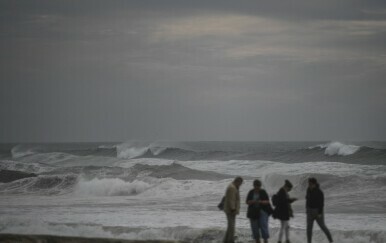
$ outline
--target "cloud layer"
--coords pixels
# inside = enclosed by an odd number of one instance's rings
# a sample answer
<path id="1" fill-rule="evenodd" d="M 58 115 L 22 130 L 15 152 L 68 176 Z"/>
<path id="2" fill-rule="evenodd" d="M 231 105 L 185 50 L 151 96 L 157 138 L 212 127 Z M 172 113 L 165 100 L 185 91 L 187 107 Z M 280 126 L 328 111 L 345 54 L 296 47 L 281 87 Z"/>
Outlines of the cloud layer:
<path id="1" fill-rule="evenodd" d="M 386 82 L 386 3 L 382 1 L 242 1 L 189 1 L 183 0 L 147 1 L 88 1 L 0 1 L 0 102 L 1 115 L 0 142 L 29 141 L 114 141 L 130 139 L 209 140 L 384 140 L 386 136 Z"/>

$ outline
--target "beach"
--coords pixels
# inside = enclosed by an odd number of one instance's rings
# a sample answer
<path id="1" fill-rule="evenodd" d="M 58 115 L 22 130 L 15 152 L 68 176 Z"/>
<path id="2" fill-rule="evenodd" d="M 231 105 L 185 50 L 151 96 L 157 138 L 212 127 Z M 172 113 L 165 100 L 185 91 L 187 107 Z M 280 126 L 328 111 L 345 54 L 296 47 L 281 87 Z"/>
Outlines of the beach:
<path id="1" fill-rule="evenodd" d="M 0 168 L 6 176 L 7 182 L 0 183 L 0 234 L 15 234 L 14 242 L 31 239 L 40 239 L 30 235 L 47 235 L 60 236 L 58 240 L 75 239 L 66 237 L 76 237 L 77 242 L 84 238 L 107 239 L 109 243 L 115 239 L 125 242 L 145 241 L 149 243 L 153 240 L 202 243 L 221 243 L 226 227 L 226 216 L 217 207 L 227 187 L 237 175 L 245 179 L 240 189 L 241 209 L 236 222 L 237 243 L 246 243 L 252 240 L 249 221 L 246 217 L 245 199 L 254 179 L 260 179 L 271 198 L 282 186 L 286 178 L 295 185 L 290 195 L 299 199 L 293 204 L 294 216 L 290 221 L 292 242 L 306 243 L 305 195 L 308 177 L 316 177 L 325 195 L 325 221 L 336 243 L 386 243 L 386 197 L 382 193 L 386 188 L 386 147 L 385 143 L 351 144 L 314 142 L 302 143 L 206 142 L 172 144 L 152 143 L 133 143 L 80 145 L 76 144 L 21 145 L 16 145 L 3 153 Z M 270 217 L 269 226 L 272 243 L 277 240 L 280 222 Z M 326 237 L 315 224 L 313 243 L 324 243 Z"/>
<path id="2" fill-rule="evenodd" d="M 183 243 L 180 241 L 175 241 L 153 240 L 148 240 L 144 241 L 136 240 L 111 239 L 97 238 L 75 237 L 56 236 L 46 235 L 33 235 L 11 234 L 0 234 L 0 242 L 3 243 L 16 243 L 14 242 L 21 243 Z"/>

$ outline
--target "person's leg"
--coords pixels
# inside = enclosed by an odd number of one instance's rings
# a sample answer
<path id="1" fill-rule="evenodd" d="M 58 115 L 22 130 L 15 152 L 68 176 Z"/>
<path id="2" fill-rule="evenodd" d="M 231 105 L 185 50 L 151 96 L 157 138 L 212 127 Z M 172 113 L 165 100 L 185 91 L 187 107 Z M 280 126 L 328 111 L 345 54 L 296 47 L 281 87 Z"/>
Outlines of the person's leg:
<path id="1" fill-rule="evenodd" d="M 269 235 L 268 222 L 269 216 L 265 211 L 261 210 L 259 220 L 259 226 L 261 233 L 262 237 L 264 240 L 264 242 L 268 242 L 267 241 L 269 237 Z"/>
<path id="2" fill-rule="evenodd" d="M 310 243 L 312 242 L 312 235 L 313 225 L 315 217 L 315 216 L 312 210 L 311 209 L 307 209 L 306 211 L 307 217 L 307 242 Z"/>
<path id="3" fill-rule="evenodd" d="M 253 239 L 257 242 L 259 242 L 260 237 L 259 230 L 259 223 L 257 219 L 250 219 L 250 223 L 252 232 Z"/>
<path id="4" fill-rule="evenodd" d="M 229 228 L 229 219 L 228 214 L 226 214 L 227 222 L 227 228 L 224 236 L 223 243 L 227 243 L 228 241 L 228 236 L 229 232 L 228 234 Z"/>
<path id="5" fill-rule="evenodd" d="M 230 223 L 229 238 L 229 242 L 233 242 L 232 243 L 234 242 L 235 230 L 235 225 L 236 221 L 235 223 L 236 216 L 237 215 L 234 214 L 230 215 Z"/>
<path id="6" fill-rule="evenodd" d="M 281 226 L 279 233 L 279 236 L 278 241 L 281 242 L 282 240 L 285 226 L 284 224 L 286 224 L 284 222 L 286 221 L 280 220 Z"/>
<path id="7" fill-rule="evenodd" d="M 284 221 L 280 220 L 280 224 L 279 237 L 278 241 L 279 241 L 280 243 L 283 238 L 283 222 Z"/>
<path id="8" fill-rule="evenodd" d="M 320 217 L 317 217 L 316 220 L 318 224 L 327 237 L 329 241 L 329 242 L 333 242 L 333 240 L 329 230 L 326 226 L 324 220 L 324 215 L 322 215 L 324 214 L 320 215 Z"/>
<path id="9" fill-rule="evenodd" d="M 289 221 L 285 221 L 285 230 L 286 242 L 289 242 L 289 230 L 290 226 L 289 225 Z"/>
<path id="10" fill-rule="evenodd" d="M 224 243 L 233 243 L 234 241 L 235 222 L 235 215 L 230 214 L 226 214 L 227 218 L 227 230 L 224 239 Z"/>

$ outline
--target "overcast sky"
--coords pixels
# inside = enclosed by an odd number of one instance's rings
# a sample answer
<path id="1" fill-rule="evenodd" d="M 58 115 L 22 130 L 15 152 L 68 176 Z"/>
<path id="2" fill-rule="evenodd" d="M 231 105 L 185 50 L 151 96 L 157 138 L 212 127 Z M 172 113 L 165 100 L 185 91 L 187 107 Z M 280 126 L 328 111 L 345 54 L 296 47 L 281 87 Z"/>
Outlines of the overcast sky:
<path id="1" fill-rule="evenodd" d="M 42 0 L 0 0 L 0 142 L 100 141 L 149 140 L 349 140 L 386 140 L 386 1 L 359 0 L 302 0 L 294 1 L 272 0 L 204 0 Z"/>

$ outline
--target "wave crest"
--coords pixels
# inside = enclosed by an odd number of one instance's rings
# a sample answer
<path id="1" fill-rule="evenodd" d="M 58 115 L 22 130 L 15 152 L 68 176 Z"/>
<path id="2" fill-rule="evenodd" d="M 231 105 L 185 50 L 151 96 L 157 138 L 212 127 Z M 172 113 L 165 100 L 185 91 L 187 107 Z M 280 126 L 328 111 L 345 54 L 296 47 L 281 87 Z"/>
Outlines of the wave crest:
<path id="1" fill-rule="evenodd" d="M 331 143 L 321 144 L 316 146 L 310 147 L 308 148 L 311 149 L 322 149 L 326 150 L 324 152 L 325 155 L 334 156 L 334 155 L 345 156 L 352 155 L 359 151 L 361 148 L 361 146 L 346 144 L 339 142 L 329 142 Z"/>
<path id="2" fill-rule="evenodd" d="M 117 157 L 121 159 L 131 159 L 146 155 L 146 154 L 152 157 L 153 156 L 157 156 L 161 154 L 169 148 L 174 148 L 174 145 L 158 142 L 150 142 L 130 141 L 132 142 L 127 142 L 117 145 L 116 146 L 117 153 Z"/>
<path id="3" fill-rule="evenodd" d="M 135 195 L 143 192 L 151 187 L 151 184 L 147 183 L 143 181 L 135 180 L 132 182 L 127 182 L 121 179 L 115 178 L 107 179 L 109 178 L 99 179 L 95 178 L 90 180 L 81 179 L 78 183 L 75 188 L 74 193 L 78 195 L 106 196 L 124 196 Z"/>
<path id="4" fill-rule="evenodd" d="M 349 145 L 343 144 L 339 142 L 331 142 L 333 143 L 329 143 L 327 147 L 326 146 L 325 154 L 330 155 L 339 155 L 344 156 L 351 155 L 357 152 L 360 148 L 360 146 L 353 145 Z"/>

